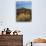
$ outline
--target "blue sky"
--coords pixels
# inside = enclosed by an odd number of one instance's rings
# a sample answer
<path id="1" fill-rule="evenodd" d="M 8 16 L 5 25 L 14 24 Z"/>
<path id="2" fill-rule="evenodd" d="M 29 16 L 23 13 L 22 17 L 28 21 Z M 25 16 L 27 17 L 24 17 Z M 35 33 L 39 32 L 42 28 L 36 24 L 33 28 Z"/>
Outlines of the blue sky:
<path id="1" fill-rule="evenodd" d="M 17 1 L 16 4 L 16 8 L 21 8 L 22 7 L 31 9 L 32 5 L 32 2 L 30 1 Z"/>

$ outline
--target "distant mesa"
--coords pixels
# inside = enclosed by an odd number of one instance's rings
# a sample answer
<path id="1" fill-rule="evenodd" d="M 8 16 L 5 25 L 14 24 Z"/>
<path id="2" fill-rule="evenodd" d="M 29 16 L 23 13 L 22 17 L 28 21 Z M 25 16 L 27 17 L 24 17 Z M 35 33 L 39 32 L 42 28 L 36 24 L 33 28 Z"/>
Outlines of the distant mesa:
<path id="1" fill-rule="evenodd" d="M 33 42 L 36 43 L 46 43 L 46 39 L 40 38 L 36 38 L 38 39 L 34 39 Z"/>
<path id="2" fill-rule="evenodd" d="M 23 8 L 20 8 L 16 9 L 16 12 L 17 14 L 29 12 L 31 15 L 31 9 Z"/>

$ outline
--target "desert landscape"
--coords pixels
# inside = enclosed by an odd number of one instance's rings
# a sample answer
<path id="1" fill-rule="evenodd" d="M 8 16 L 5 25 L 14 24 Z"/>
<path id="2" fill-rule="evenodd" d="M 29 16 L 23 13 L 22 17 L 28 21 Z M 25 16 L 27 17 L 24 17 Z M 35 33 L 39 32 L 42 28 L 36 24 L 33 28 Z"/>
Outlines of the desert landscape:
<path id="1" fill-rule="evenodd" d="M 31 21 L 32 21 L 32 18 L 31 9 L 21 8 L 17 9 L 16 10 L 16 21 L 24 22 Z"/>
<path id="2" fill-rule="evenodd" d="M 46 39 L 42 38 L 38 38 L 36 39 L 35 39 L 31 42 L 38 43 L 46 43 Z"/>

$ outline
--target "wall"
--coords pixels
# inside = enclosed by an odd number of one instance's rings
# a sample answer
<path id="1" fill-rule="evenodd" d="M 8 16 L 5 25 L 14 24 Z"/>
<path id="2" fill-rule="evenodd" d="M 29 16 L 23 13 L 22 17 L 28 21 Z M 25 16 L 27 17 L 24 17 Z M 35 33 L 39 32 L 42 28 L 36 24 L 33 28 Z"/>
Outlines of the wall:
<path id="1" fill-rule="evenodd" d="M 9 27 L 13 32 L 15 29 L 20 29 L 23 32 L 24 35 L 23 35 L 23 39 L 25 40 L 23 42 L 24 44 L 31 39 L 31 35 L 30 34 L 31 34 L 31 31 L 33 31 L 31 30 L 32 29 L 32 26 L 30 22 L 27 22 L 27 23 L 18 23 L 18 22 L 16 22 L 16 17 L 15 16 L 16 13 L 15 13 L 16 12 L 16 9 L 15 9 L 16 8 L 16 1 L 15 0 L 0 0 L 0 30 L 2 30 L 3 28 L 6 28 Z M 29 37 L 27 37 L 28 35 Z M 30 35 L 30 36 L 29 35 Z"/>
<path id="2" fill-rule="evenodd" d="M 46 38 L 46 0 L 42 1 L 44 0 L 33 0 L 32 3 L 32 7 L 33 11 L 32 14 L 33 12 L 32 24 L 32 33 L 33 31 L 32 37 L 33 39 L 39 37 Z M 35 35 L 34 36 L 34 34 L 35 34 Z"/>
<path id="3" fill-rule="evenodd" d="M 23 34 L 24 35 L 23 38 L 24 38 L 24 45 L 26 42 L 29 41 L 37 37 L 43 37 L 44 36 L 45 37 L 46 36 L 46 33 L 45 33 L 46 32 L 46 21 L 45 20 L 46 20 L 46 5 L 45 4 L 46 4 L 46 0 L 43 1 L 43 0 L 32 0 L 32 12 L 33 14 L 32 14 L 32 22 L 27 22 L 27 23 L 18 23 L 15 21 L 16 18 L 15 18 L 15 13 L 16 11 L 15 11 L 16 9 L 15 9 L 15 0 L 0 0 L 0 27 L 1 29 L 0 30 L 3 28 L 9 27 L 13 31 L 13 28 L 15 30 L 15 29 L 20 29 L 23 32 Z M 1 27 L 3 27 L 1 28 Z M 2 24 L 1 24 L 2 23 Z"/>

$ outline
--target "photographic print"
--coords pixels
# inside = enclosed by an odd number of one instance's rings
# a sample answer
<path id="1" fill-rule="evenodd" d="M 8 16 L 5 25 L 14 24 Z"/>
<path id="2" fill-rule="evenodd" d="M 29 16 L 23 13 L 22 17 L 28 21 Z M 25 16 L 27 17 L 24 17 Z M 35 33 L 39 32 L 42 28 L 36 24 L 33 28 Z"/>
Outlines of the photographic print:
<path id="1" fill-rule="evenodd" d="M 30 1 L 16 1 L 16 21 L 19 22 L 31 22 L 32 20 L 32 2 Z"/>

